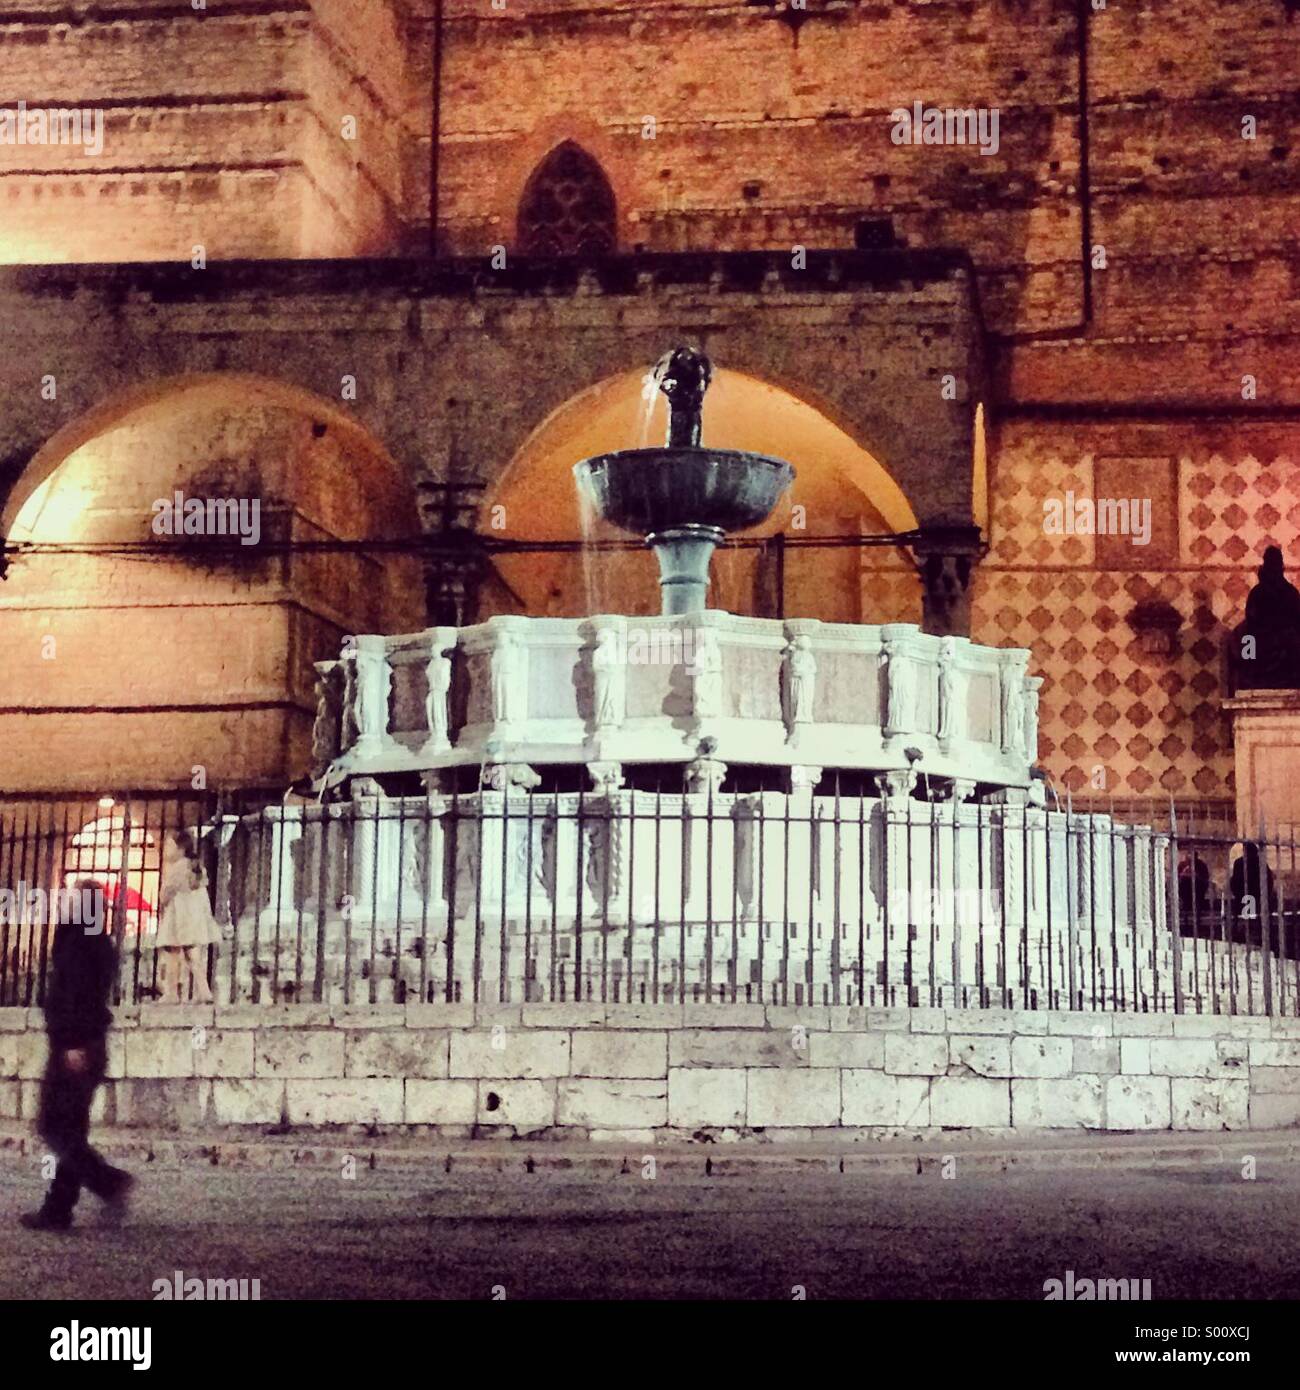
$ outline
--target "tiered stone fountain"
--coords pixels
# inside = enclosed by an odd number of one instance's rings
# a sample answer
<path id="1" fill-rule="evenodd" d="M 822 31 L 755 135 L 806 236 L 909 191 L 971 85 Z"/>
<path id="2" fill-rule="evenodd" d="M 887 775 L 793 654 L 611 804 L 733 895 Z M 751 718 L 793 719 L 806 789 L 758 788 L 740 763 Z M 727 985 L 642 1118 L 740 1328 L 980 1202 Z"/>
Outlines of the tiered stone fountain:
<path id="1" fill-rule="evenodd" d="M 1109 831 L 1109 820 L 1047 812 L 1034 776 L 1039 679 L 1026 674 L 1029 653 L 925 634 L 912 624 L 855 625 L 738 616 L 705 608 L 710 558 L 729 530 L 752 527 L 768 517 L 795 475 L 782 460 L 703 445 L 700 425 L 711 366 L 698 352 L 676 350 L 655 371 L 671 413 L 666 446 L 607 454 L 575 464 L 576 483 L 606 519 L 645 538 L 658 557 L 664 610 L 655 618 L 602 614 L 579 620 L 501 615 L 477 626 L 351 639 L 338 661 L 322 663 L 315 749 L 321 804 L 268 810 L 272 849 L 226 886 L 235 918 L 259 924 L 259 949 L 284 915 L 341 954 L 345 918 L 371 951 L 382 940 L 396 978 L 433 996 L 587 994 L 591 961 L 600 960 L 600 990 L 629 997 L 687 997 L 718 984 L 769 990 L 773 958 L 803 998 L 902 1002 L 926 987 L 948 1000 L 991 983 L 1063 982 L 1068 929 L 1102 911 L 1134 943 L 1132 990 L 1165 959 L 1139 940 L 1161 921 L 1163 842 L 1148 830 L 1124 831 L 1107 861 L 1080 846 L 1079 826 Z M 323 839 L 349 825 L 355 847 L 345 857 Z M 848 777 L 853 795 L 831 794 L 830 773 Z M 423 778 L 426 796 L 403 792 L 413 773 Z M 951 907 L 979 889 L 976 911 Z M 590 789 L 572 791 L 575 769 Z"/>

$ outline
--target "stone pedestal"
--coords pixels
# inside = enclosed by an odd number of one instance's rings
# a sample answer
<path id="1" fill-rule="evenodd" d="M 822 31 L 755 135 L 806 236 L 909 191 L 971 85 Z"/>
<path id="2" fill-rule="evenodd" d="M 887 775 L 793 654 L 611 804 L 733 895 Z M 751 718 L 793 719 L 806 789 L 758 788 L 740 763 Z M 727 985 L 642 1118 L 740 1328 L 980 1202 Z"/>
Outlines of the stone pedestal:
<path id="1" fill-rule="evenodd" d="M 1300 690 L 1254 690 L 1224 702 L 1233 720 L 1238 829 L 1244 834 L 1257 834 L 1262 823 L 1270 834 L 1300 828 Z"/>

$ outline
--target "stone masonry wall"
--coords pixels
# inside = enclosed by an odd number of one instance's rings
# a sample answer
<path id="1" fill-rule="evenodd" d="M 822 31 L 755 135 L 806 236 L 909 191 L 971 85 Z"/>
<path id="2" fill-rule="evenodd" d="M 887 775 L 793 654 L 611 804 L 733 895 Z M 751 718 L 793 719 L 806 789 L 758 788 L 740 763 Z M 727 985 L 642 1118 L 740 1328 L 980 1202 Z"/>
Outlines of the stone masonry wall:
<path id="1" fill-rule="evenodd" d="M 868 1139 L 893 1132 L 950 1129 L 1218 1130 L 1283 1128 L 1300 1124 L 1300 1020 L 1256 1017 L 1141 1015 L 937 1009 L 890 1010 L 699 1005 L 629 1006 L 586 1003 L 513 1006 L 150 1006 L 120 1010 L 110 1042 L 109 1079 L 96 1101 L 98 1123 L 189 1130 L 214 1126 L 407 1126 L 453 1138 L 521 1136 L 647 1142 L 677 1138 Z M 0 1119 L 34 1120 L 46 1046 L 39 1010 L 0 1009 Z"/>

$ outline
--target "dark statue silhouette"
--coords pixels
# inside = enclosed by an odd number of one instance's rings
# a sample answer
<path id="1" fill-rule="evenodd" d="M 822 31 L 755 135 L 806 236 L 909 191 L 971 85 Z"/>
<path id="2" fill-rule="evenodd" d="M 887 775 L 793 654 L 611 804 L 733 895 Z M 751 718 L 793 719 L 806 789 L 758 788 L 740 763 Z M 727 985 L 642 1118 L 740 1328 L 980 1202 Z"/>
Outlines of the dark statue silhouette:
<path id="1" fill-rule="evenodd" d="M 1269 546 L 1265 551 L 1258 582 L 1247 597 L 1245 622 L 1233 632 L 1231 653 L 1235 689 L 1300 689 L 1300 591 L 1285 578 L 1282 552 L 1278 546 Z"/>

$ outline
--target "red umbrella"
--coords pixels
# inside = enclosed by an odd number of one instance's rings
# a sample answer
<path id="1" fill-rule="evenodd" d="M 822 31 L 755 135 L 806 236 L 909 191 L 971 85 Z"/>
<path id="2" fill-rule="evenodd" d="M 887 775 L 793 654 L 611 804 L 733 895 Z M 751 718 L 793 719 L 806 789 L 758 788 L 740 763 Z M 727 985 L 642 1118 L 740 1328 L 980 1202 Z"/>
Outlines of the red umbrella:
<path id="1" fill-rule="evenodd" d="M 124 910 L 128 912 L 149 913 L 153 911 L 152 905 L 138 892 L 128 885 L 125 888 Z M 119 895 L 122 891 L 122 886 L 119 882 L 115 881 L 106 886 L 105 895 L 106 900 L 116 906 Z"/>

